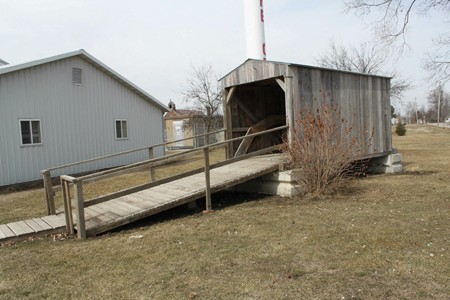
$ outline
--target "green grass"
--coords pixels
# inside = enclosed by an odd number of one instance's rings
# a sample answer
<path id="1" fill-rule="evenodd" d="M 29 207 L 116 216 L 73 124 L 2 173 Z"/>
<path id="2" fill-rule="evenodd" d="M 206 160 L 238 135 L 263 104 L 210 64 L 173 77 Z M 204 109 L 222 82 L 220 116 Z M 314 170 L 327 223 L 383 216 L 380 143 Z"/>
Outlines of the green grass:
<path id="1" fill-rule="evenodd" d="M 294 198 L 266 197 L 250 194 L 221 193 L 213 196 L 214 213 L 204 214 L 177 209 L 109 234 L 84 241 L 46 237 L 0 247 L 0 298 L 101 299 L 115 298 L 132 299 L 448 299 L 450 271 L 450 184 L 450 130 L 421 126 L 407 126 L 407 136 L 394 136 L 394 145 L 403 155 L 405 171 L 402 175 L 378 175 L 356 180 L 350 189 L 336 196 L 317 200 Z"/>

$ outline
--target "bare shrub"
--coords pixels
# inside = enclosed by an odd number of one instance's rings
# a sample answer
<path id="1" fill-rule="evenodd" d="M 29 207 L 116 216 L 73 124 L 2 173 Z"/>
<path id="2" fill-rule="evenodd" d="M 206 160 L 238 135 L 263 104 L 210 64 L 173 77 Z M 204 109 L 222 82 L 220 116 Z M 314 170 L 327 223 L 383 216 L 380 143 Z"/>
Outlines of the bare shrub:
<path id="1" fill-rule="evenodd" d="M 343 117 L 338 105 L 328 104 L 324 102 L 314 110 L 310 106 L 301 111 L 297 120 L 295 133 L 290 142 L 285 136 L 282 150 L 288 160 L 289 168 L 298 172 L 297 180 L 303 192 L 312 196 L 329 195 L 344 187 L 348 183 L 348 179 L 356 175 L 355 166 L 361 169 L 367 164 L 358 163 L 358 159 L 364 156 L 371 145 L 374 130 L 354 133 L 353 125 Z"/>

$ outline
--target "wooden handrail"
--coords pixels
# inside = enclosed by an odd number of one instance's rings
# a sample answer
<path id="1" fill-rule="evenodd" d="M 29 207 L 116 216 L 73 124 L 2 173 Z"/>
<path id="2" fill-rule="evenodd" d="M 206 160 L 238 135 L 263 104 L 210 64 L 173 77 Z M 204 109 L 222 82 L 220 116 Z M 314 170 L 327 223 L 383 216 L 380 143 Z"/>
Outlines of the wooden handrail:
<path id="1" fill-rule="evenodd" d="M 45 198 L 47 207 L 47 211 L 48 215 L 55 215 L 56 213 L 54 197 L 55 196 L 55 192 L 61 190 L 62 186 L 53 187 L 51 172 L 52 171 L 86 163 L 122 155 L 145 150 L 149 150 L 149 156 L 150 160 L 154 158 L 155 155 L 154 150 L 157 147 L 164 147 L 170 144 L 180 142 L 185 140 L 194 139 L 199 137 L 208 136 L 208 137 L 212 134 L 216 134 L 227 130 L 223 128 L 219 130 L 198 135 L 173 141 L 163 143 L 129 150 L 112 154 L 85 160 L 49 168 L 41 171 L 43 178 L 44 187 L 45 193 Z M 150 169 L 150 176 L 152 181 L 155 181 L 155 172 L 153 166 Z"/>
<path id="2" fill-rule="evenodd" d="M 168 157 L 156 158 L 141 162 L 79 177 L 64 175 L 60 176 L 63 192 L 64 206 L 66 221 L 67 232 L 73 234 L 74 230 L 70 194 L 70 183 L 74 184 L 74 193 L 76 206 L 77 226 L 77 236 L 81 239 L 86 239 L 85 207 L 107 201 L 118 197 L 123 196 L 167 182 L 203 171 L 205 175 L 205 187 L 206 211 L 212 210 L 211 197 L 210 170 L 214 168 L 235 162 L 244 159 L 279 149 L 280 145 L 273 146 L 258 150 L 251 153 L 223 161 L 213 165 L 210 164 L 209 155 L 210 150 L 222 147 L 226 144 L 246 138 L 250 136 L 256 136 L 288 128 L 288 126 L 281 126 L 279 127 L 240 137 L 227 140 L 223 142 L 219 142 L 211 145 L 207 145 L 191 150 L 186 153 L 175 154 Z M 84 201 L 83 190 L 83 183 L 85 182 L 97 180 L 106 176 L 144 166 L 153 166 L 165 164 L 177 158 L 189 156 L 201 150 L 203 151 L 204 159 L 204 167 L 157 181 L 153 181 L 149 183 L 102 196 Z"/>
<path id="3" fill-rule="evenodd" d="M 143 184 L 133 187 L 125 189 L 102 196 L 97 197 L 85 200 L 85 207 L 101 203 L 115 198 L 137 192 L 182 178 L 200 173 L 204 171 L 204 167 L 200 167 L 190 171 L 185 172 L 172 176 L 161 179 L 156 181 Z M 255 156 L 260 155 L 278 150 L 281 146 L 281 144 L 266 148 L 249 153 L 235 158 L 233 158 L 210 165 L 210 170 L 245 159 Z"/>
<path id="4" fill-rule="evenodd" d="M 52 171 L 73 166 L 90 162 L 103 159 L 109 158 L 122 155 L 140 151 L 146 150 L 150 148 L 161 147 L 165 146 L 169 144 L 175 143 L 187 140 L 214 134 L 221 132 L 226 131 L 226 129 L 220 129 L 220 130 L 207 133 L 173 141 L 142 147 L 129 150 L 108 155 L 98 157 L 81 161 L 76 162 L 62 165 L 45 169 L 40 172 L 43 173 L 47 171 Z"/>
<path id="5" fill-rule="evenodd" d="M 250 137 L 257 136 L 272 132 L 277 131 L 288 128 L 288 125 L 282 126 L 252 134 L 227 140 L 222 142 L 218 142 L 210 145 L 207 145 L 193 149 L 188 150 L 180 153 L 176 153 L 171 155 L 156 158 L 135 163 L 123 166 L 118 167 L 103 171 L 82 176 L 76 178 L 76 180 L 83 180 L 87 182 L 91 181 L 93 178 L 127 170 L 133 169 L 137 167 L 149 166 L 153 167 L 157 166 L 162 165 L 175 160 L 174 158 L 178 159 L 195 155 L 197 151 L 198 152 L 202 151 L 206 148 L 210 149 L 210 150 L 219 148 L 228 143 Z"/>

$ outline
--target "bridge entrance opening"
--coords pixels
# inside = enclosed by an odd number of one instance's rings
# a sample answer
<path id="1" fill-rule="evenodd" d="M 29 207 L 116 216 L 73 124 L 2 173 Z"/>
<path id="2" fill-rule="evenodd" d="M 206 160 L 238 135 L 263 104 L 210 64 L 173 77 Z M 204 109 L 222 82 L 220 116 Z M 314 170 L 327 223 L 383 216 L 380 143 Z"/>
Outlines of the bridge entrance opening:
<path id="1" fill-rule="evenodd" d="M 228 89 L 227 110 L 227 129 L 231 131 L 229 138 L 235 138 L 281 126 L 286 125 L 285 93 L 282 86 L 284 86 L 283 77 L 263 80 L 235 86 Z M 236 157 L 275 145 L 282 143 L 282 138 L 286 131 L 279 131 L 252 138 L 247 138 L 233 143 L 232 149 L 230 149 L 228 155 Z"/>

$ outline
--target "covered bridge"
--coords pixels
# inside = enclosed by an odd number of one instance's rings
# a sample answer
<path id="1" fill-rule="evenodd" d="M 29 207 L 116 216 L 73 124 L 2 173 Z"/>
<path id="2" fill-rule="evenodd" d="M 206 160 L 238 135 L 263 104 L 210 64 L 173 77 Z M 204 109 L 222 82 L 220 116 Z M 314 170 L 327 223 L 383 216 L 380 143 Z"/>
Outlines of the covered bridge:
<path id="1" fill-rule="evenodd" d="M 322 101 L 337 104 L 341 111 L 341 115 L 352 123 L 354 134 L 363 135 L 365 130 L 374 130 L 372 146 L 364 156 L 369 157 L 381 157 L 392 153 L 390 93 L 390 78 L 386 77 L 328 69 L 296 64 L 257 60 L 249 59 L 221 79 L 224 96 L 224 124 L 229 138 L 238 137 L 250 132 L 259 131 L 285 124 L 289 125 L 288 134 L 289 138 L 295 134 L 296 120 L 304 107 L 313 107 Z M 237 156 L 279 143 L 281 139 L 282 132 L 273 135 L 259 136 L 246 145 L 241 142 L 236 142 L 228 151 L 228 156 Z"/>

